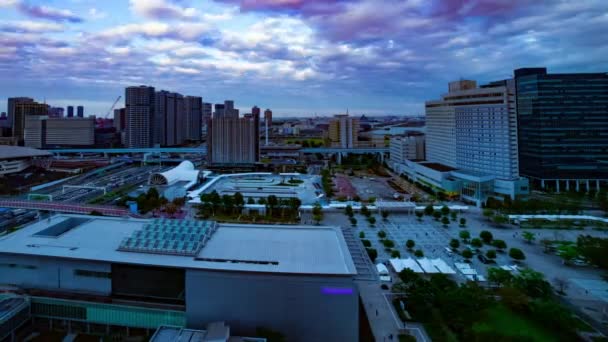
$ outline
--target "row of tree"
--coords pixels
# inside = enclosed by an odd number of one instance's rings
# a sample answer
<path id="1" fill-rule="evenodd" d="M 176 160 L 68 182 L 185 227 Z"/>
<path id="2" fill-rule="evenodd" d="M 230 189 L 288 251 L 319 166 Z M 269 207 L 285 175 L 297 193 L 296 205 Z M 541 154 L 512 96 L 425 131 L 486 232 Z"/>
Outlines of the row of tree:
<path id="1" fill-rule="evenodd" d="M 493 288 L 483 288 L 472 282 L 458 284 L 442 274 L 433 274 L 428 278 L 424 278 L 410 270 L 406 269 L 399 273 L 400 282 L 393 287 L 393 292 L 404 294 L 401 300 L 405 307 L 415 320 L 425 323 L 428 332 L 433 340 L 490 341 L 523 341 L 534 340 L 529 331 L 518 331 L 509 327 L 499 331 L 488 323 L 487 319 L 491 312 L 498 312 L 505 315 L 499 319 L 508 321 L 510 316 L 518 316 L 559 341 L 573 341 L 578 340 L 576 333 L 576 321 L 572 314 L 555 300 L 551 286 L 540 273 L 524 269 L 518 276 L 498 268 L 491 268 L 487 278 L 497 286 Z M 398 300 L 397 310 L 402 305 Z"/>
<path id="2" fill-rule="evenodd" d="M 201 204 L 199 207 L 199 215 L 207 217 L 214 216 L 220 214 L 232 216 L 241 214 L 246 203 L 242 193 L 237 192 L 232 195 L 227 194 L 220 196 L 217 191 L 212 191 L 214 192 L 201 194 Z M 294 219 L 299 216 L 299 209 L 301 205 L 301 200 L 294 197 L 282 199 L 274 195 L 269 195 L 268 197 L 258 199 L 257 204 L 265 205 L 266 213 L 266 217 L 279 217 L 283 219 L 287 218 Z M 247 198 L 247 204 L 256 204 L 254 198 Z"/>

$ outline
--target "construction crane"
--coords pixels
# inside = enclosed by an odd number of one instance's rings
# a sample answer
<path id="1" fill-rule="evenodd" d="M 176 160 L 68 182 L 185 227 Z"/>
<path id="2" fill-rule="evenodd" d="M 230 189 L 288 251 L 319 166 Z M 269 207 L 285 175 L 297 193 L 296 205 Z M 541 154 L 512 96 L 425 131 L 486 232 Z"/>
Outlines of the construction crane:
<path id="1" fill-rule="evenodd" d="M 114 109 L 116 105 L 121 98 L 121 96 L 118 96 L 117 99 L 116 99 L 107 113 L 104 118 L 107 119 Z"/>

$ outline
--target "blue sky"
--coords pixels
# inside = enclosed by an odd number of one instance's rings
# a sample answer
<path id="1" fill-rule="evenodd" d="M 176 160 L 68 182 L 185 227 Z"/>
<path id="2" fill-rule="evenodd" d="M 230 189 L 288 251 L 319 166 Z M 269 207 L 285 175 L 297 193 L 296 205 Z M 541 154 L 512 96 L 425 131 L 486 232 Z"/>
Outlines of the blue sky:
<path id="1" fill-rule="evenodd" d="M 46 0 L 0 0 L 0 111 L 5 111 L 7 96 L 30 96 L 55 106 L 84 105 L 86 114 L 105 114 L 117 96 L 124 95 L 124 86 L 144 84 L 189 95 L 198 95 L 210 103 L 233 99 L 238 107 L 249 108 L 254 105 L 272 109 L 278 115 L 330 115 L 348 110 L 358 114 L 423 114 L 423 101 L 436 98 L 446 91 L 448 81 L 465 77 L 483 82 L 510 77 L 514 68 L 530 66 L 547 66 L 550 72 L 608 72 L 608 1 L 604 0 L 312 0 Z"/>

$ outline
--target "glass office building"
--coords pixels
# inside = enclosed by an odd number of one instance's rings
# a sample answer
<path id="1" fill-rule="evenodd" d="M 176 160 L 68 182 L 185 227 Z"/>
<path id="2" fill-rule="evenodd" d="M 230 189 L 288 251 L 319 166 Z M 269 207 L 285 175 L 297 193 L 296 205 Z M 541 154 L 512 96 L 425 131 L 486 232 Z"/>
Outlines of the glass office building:
<path id="1" fill-rule="evenodd" d="M 608 179 L 608 73 L 548 74 L 546 68 L 526 68 L 515 70 L 517 101 L 520 174 L 530 178 L 535 185 L 544 188 L 549 187 L 557 191 L 598 189 L 605 186 Z"/>

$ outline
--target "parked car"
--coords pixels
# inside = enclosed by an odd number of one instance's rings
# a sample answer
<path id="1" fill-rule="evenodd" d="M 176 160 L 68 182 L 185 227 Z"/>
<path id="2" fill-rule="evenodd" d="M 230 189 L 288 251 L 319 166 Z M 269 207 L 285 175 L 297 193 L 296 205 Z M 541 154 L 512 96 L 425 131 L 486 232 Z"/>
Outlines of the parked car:
<path id="1" fill-rule="evenodd" d="M 477 257 L 482 263 L 486 264 L 490 263 L 490 260 L 488 258 L 481 254 L 478 254 Z"/>

